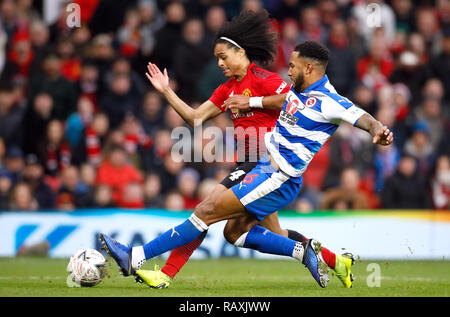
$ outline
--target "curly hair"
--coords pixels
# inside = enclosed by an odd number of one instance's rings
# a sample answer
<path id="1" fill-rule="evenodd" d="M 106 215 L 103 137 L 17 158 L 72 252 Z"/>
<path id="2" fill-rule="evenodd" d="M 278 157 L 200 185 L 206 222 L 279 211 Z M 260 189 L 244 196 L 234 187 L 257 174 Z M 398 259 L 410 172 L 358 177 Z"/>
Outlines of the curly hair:
<path id="1" fill-rule="evenodd" d="M 278 36 L 269 18 L 269 13 L 265 10 L 257 12 L 249 11 L 243 11 L 237 16 L 230 21 L 225 22 L 216 34 L 214 44 L 225 43 L 234 48 L 238 49 L 242 47 L 245 51 L 248 58 L 252 61 L 256 61 L 264 65 L 266 65 L 273 61 L 277 51 L 277 46 Z M 230 42 L 223 38 L 231 39 Z M 232 43 L 235 42 L 238 46 Z"/>
<path id="2" fill-rule="evenodd" d="M 310 58 L 315 60 L 322 64 L 325 67 L 328 63 L 330 53 L 329 49 L 324 45 L 318 42 L 312 41 L 305 41 L 295 47 L 294 51 L 298 52 L 299 56 Z"/>

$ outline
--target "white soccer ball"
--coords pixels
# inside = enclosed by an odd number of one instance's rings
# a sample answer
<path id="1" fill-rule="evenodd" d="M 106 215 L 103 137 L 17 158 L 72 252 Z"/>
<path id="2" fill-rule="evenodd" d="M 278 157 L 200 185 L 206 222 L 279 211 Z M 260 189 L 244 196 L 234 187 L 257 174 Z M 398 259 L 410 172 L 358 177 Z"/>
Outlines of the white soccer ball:
<path id="1" fill-rule="evenodd" d="M 103 279 L 105 275 L 106 271 L 106 263 L 105 259 L 101 253 L 94 249 L 80 249 L 72 255 L 68 264 L 67 270 L 70 274 L 71 279 L 77 285 L 85 287 L 89 287 L 94 286 L 100 283 Z"/>

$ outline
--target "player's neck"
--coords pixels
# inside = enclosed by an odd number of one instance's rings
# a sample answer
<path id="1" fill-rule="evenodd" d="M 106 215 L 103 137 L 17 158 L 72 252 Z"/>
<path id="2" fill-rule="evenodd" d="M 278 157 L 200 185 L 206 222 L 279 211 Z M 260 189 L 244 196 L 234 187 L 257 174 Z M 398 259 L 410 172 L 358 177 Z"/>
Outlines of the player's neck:
<path id="1" fill-rule="evenodd" d="M 240 71 L 236 74 L 233 76 L 237 81 L 241 81 L 246 75 L 249 67 L 251 63 L 249 60 L 247 60 L 240 69 Z"/>
<path id="2" fill-rule="evenodd" d="M 309 78 L 305 78 L 305 80 L 301 88 L 302 93 L 304 91 L 310 86 L 323 78 L 324 74 L 313 74 L 315 75 L 311 75 Z"/>

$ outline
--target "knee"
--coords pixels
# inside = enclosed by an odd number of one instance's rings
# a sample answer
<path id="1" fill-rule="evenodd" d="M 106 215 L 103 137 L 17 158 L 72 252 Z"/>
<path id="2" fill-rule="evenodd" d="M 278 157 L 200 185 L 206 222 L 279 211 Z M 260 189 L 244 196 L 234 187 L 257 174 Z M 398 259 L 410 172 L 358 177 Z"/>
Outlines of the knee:
<path id="1" fill-rule="evenodd" d="M 204 221 L 207 222 L 210 217 L 214 214 L 214 203 L 211 199 L 207 198 L 196 206 L 194 210 L 195 215 Z"/>
<path id="2" fill-rule="evenodd" d="M 241 234 L 237 232 L 235 230 L 230 222 L 227 222 L 227 223 L 224 228 L 223 233 L 225 240 L 231 244 L 234 244 Z"/>

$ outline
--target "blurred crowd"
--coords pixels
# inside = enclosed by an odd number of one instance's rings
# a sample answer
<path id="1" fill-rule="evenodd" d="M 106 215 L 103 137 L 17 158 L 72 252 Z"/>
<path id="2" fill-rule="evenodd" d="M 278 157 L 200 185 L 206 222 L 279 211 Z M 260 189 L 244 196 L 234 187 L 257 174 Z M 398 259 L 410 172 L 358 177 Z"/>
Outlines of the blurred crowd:
<path id="1" fill-rule="evenodd" d="M 338 0 L 301 1 L 297 0 L 190 0 L 180 1 L 158 0 L 100 0 L 52 1 L 61 5 L 57 19 L 51 22 L 45 21 L 43 10 L 46 0 L 0 0 L 0 210 L 71 210 L 85 208 L 164 208 L 175 211 L 192 209 L 228 174 L 233 162 L 211 163 L 190 163 L 181 161 L 169 153 L 175 141 L 171 136 L 172 129 L 185 125 L 181 118 L 151 86 L 145 76 L 146 64 L 151 61 L 168 70 L 172 87 L 183 100 L 195 108 L 209 98 L 216 87 L 226 81 L 213 55 L 214 34 L 226 20 L 238 14 L 242 9 L 255 10 L 268 9 L 279 34 L 278 56 L 268 68 L 286 78 L 289 56 L 296 44 L 306 40 L 315 40 L 326 44 L 332 53 L 327 73 L 337 91 L 350 99 L 394 131 L 395 143 L 388 147 L 374 146 L 368 133 L 344 124 L 314 158 L 304 176 L 304 185 L 297 199 L 288 209 L 304 213 L 321 210 L 381 209 L 449 209 L 450 181 L 450 1 L 394 0 L 390 1 Z M 72 1 L 81 7 L 81 26 L 71 27 L 66 23 L 72 11 L 66 8 Z M 233 125 L 228 113 L 224 113 L 207 124 L 225 130 Z M 375 16 L 368 20 L 368 3 L 376 3 Z M 222 142 L 234 142 L 232 134 Z"/>

